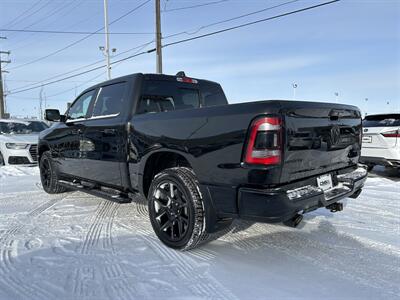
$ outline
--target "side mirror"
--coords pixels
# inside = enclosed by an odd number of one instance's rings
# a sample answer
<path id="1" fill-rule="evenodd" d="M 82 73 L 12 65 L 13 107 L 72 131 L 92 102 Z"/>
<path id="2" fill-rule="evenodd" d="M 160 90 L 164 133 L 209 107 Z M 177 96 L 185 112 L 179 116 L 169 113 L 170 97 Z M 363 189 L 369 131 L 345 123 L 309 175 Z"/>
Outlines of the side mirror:
<path id="1" fill-rule="evenodd" d="M 56 122 L 61 122 L 65 121 L 65 116 L 60 114 L 59 110 L 57 109 L 46 109 L 45 112 L 45 118 L 47 121 Z"/>

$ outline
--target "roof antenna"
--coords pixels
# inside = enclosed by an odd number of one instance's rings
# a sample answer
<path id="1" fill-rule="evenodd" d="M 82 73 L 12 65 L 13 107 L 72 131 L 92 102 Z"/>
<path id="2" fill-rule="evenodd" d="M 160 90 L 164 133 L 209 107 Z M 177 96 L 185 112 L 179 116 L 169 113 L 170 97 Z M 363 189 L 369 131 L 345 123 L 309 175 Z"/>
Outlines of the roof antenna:
<path id="1" fill-rule="evenodd" d="M 186 77 L 186 76 L 184 71 L 180 71 L 175 75 L 178 77 Z"/>

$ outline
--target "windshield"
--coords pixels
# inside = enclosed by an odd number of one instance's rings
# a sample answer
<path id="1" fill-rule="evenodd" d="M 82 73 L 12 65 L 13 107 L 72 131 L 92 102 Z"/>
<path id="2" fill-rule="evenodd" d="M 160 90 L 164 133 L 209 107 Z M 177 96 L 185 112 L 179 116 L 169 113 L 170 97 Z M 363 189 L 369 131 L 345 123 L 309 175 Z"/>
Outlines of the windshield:
<path id="1" fill-rule="evenodd" d="M 49 127 L 43 122 L 37 121 L 10 122 L 4 121 L 0 121 L 0 134 L 23 134 L 38 133 Z"/>

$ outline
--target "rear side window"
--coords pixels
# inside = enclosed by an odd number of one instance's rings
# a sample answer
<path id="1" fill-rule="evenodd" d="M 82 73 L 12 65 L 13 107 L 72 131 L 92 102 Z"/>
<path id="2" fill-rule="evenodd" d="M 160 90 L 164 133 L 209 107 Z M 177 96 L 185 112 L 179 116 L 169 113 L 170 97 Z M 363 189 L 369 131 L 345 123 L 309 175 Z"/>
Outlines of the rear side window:
<path id="1" fill-rule="evenodd" d="M 199 90 L 195 87 L 190 87 L 193 85 L 182 84 L 169 81 L 148 80 L 143 88 L 137 114 L 171 111 L 174 110 L 191 109 L 200 107 L 200 102 L 201 102 Z"/>
<path id="2" fill-rule="evenodd" d="M 124 96 L 126 89 L 126 84 L 124 81 L 123 83 L 119 83 L 101 87 L 99 94 L 96 100 L 93 112 L 93 117 L 99 116 L 103 116 L 118 115 L 121 111 L 123 107 Z"/>
<path id="3" fill-rule="evenodd" d="M 143 89 L 137 112 L 138 114 L 160 112 L 175 110 L 191 109 L 198 108 L 202 106 L 209 106 L 224 105 L 228 103 L 220 85 L 215 83 L 202 81 L 198 83 L 186 83 L 163 80 L 146 80 Z"/>
<path id="4" fill-rule="evenodd" d="M 224 105 L 228 104 L 226 97 L 220 85 L 219 84 L 211 83 L 206 83 L 201 85 L 201 92 L 203 99 L 203 105 L 208 107 L 209 106 L 215 106 Z"/>
<path id="5" fill-rule="evenodd" d="M 363 127 L 393 127 L 400 126 L 400 114 L 389 114 L 385 115 L 373 115 L 365 117 L 363 121 Z"/>

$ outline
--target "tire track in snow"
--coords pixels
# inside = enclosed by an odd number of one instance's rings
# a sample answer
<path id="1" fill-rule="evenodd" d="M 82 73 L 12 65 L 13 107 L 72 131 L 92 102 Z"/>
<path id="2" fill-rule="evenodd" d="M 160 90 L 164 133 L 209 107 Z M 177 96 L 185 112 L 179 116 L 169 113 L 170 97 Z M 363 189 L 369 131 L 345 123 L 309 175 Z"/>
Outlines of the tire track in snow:
<path id="1" fill-rule="evenodd" d="M 124 279 L 125 275 L 123 270 L 119 264 L 112 261 L 115 254 L 112 231 L 115 217 L 120 206 L 121 205 L 110 201 L 102 201 L 98 207 L 83 241 L 80 254 L 85 255 L 90 255 L 94 249 L 98 247 L 101 240 L 102 250 L 111 250 L 111 253 L 106 254 L 112 259 L 110 261 L 106 260 L 103 267 L 98 270 L 98 266 L 84 266 L 76 269 L 75 272 L 73 287 L 73 293 L 75 297 L 95 297 L 99 289 L 104 287 L 96 286 L 97 277 L 102 275 L 106 282 L 116 277 L 120 277 L 120 281 L 116 283 L 107 284 L 107 288 L 111 290 L 118 299 L 131 299 L 135 298 L 134 290 L 129 285 L 125 286 L 120 282 Z"/>
<path id="2" fill-rule="evenodd" d="M 143 198 L 139 196 L 135 198 L 132 203 L 134 204 L 136 211 L 139 216 L 146 217 L 148 218 L 149 216 L 147 200 L 143 199 Z"/>
<path id="3" fill-rule="evenodd" d="M 249 236 L 253 237 L 259 235 L 266 233 L 266 227 L 264 224 L 254 223 L 246 221 L 239 220 L 235 220 L 229 231 L 223 236 L 219 240 L 230 243 L 237 249 L 241 251 L 248 252 L 256 250 L 262 248 L 264 245 L 264 241 L 257 239 L 248 239 Z"/>
<path id="4" fill-rule="evenodd" d="M 106 223 L 103 241 L 103 249 L 111 249 L 113 254 L 115 253 L 114 245 L 113 241 L 112 230 L 114 223 L 115 217 L 120 206 L 119 204 L 113 204 L 113 205 L 111 209 L 107 224 Z"/>
<path id="5" fill-rule="evenodd" d="M 118 208 L 118 204 L 113 202 L 107 201 L 102 201 L 99 206 L 84 239 L 81 250 L 81 254 L 89 254 L 92 248 L 97 246 L 101 238 L 103 233 L 104 238 L 103 242 L 103 246 L 105 249 L 112 248 L 112 242 L 111 233 L 113 221 Z M 106 228 L 104 233 L 102 228 Z"/>
<path id="6" fill-rule="evenodd" d="M 399 269 L 393 261 L 394 255 L 390 261 L 373 262 L 374 258 L 374 250 L 359 247 L 352 238 L 344 235 L 339 239 L 347 244 L 343 245 L 331 245 L 329 242 L 325 243 L 312 238 L 304 240 L 301 235 L 294 232 L 289 234 L 290 238 L 281 239 L 273 241 L 268 246 L 274 248 L 298 260 L 306 261 L 321 269 L 340 274 L 340 276 L 352 282 L 356 282 L 366 286 L 376 288 L 378 291 L 382 286 L 391 287 L 391 290 L 385 290 L 390 294 L 400 295 L 399 287 L 396 287 L 392 279 L 399 276 Z M 338 254 L 343 251 L 343 255 Z"/>
<path id="7" fill-rule="evenodd" d="M 123 224 L 127 228 L 133 230 L 140 235 L 140 236 L 154 251 L 168 266 L 172 264 L 171 269 L 175 271 L 178 276 L 184 281 L 182 284 L 189 288 L 196 296 L 203 297 L 207 299 L 218 299 L 225 300 L 238 299 L 231 292 L 205 271 L 203 275 L 197 270 L 206 268 L 210 265 L 204 263 L 200 264 L 188 254 L 177 251 L 162 245 L 160 241 L 152 235 L 154 235 L 148 217 L 144 220 L 142 219 L 134 218 L 131 224 Z"/>
<path id="8" fill-rule="evenodd" d="M 191 257 L 205 261 L 209 261 L 214 259 L 217 257 L 217 253 L 214 252 L 207 249 L 203 249 L 199 248 L 200 249 L 194 249 L 186 253 L 182 253 L 182 254 L 191 256 Z"/>
<path id="9" fill-rule="evenodd" d="M 0 285 L 3 285 L 21 298 L 32 299 L 38 299 L 51 298 L 52 296 L 50 292 L 36 284 L 31 282 L 27 282 L 21 278 L 15 277 L 18 272 L 14 265 L 12 251 L 18 246 L 18 240 L 13 239 L 15 235 L 22 231 L 25 226 L 24 224 L 16 224 L 4 232 L 0 238 Z M 62 197 L 58 197 L 41 204 L 29 212 L 25 217 L 31 218 L 35 218 L 58 202 L 66 198 L 66 196 Z"/>

